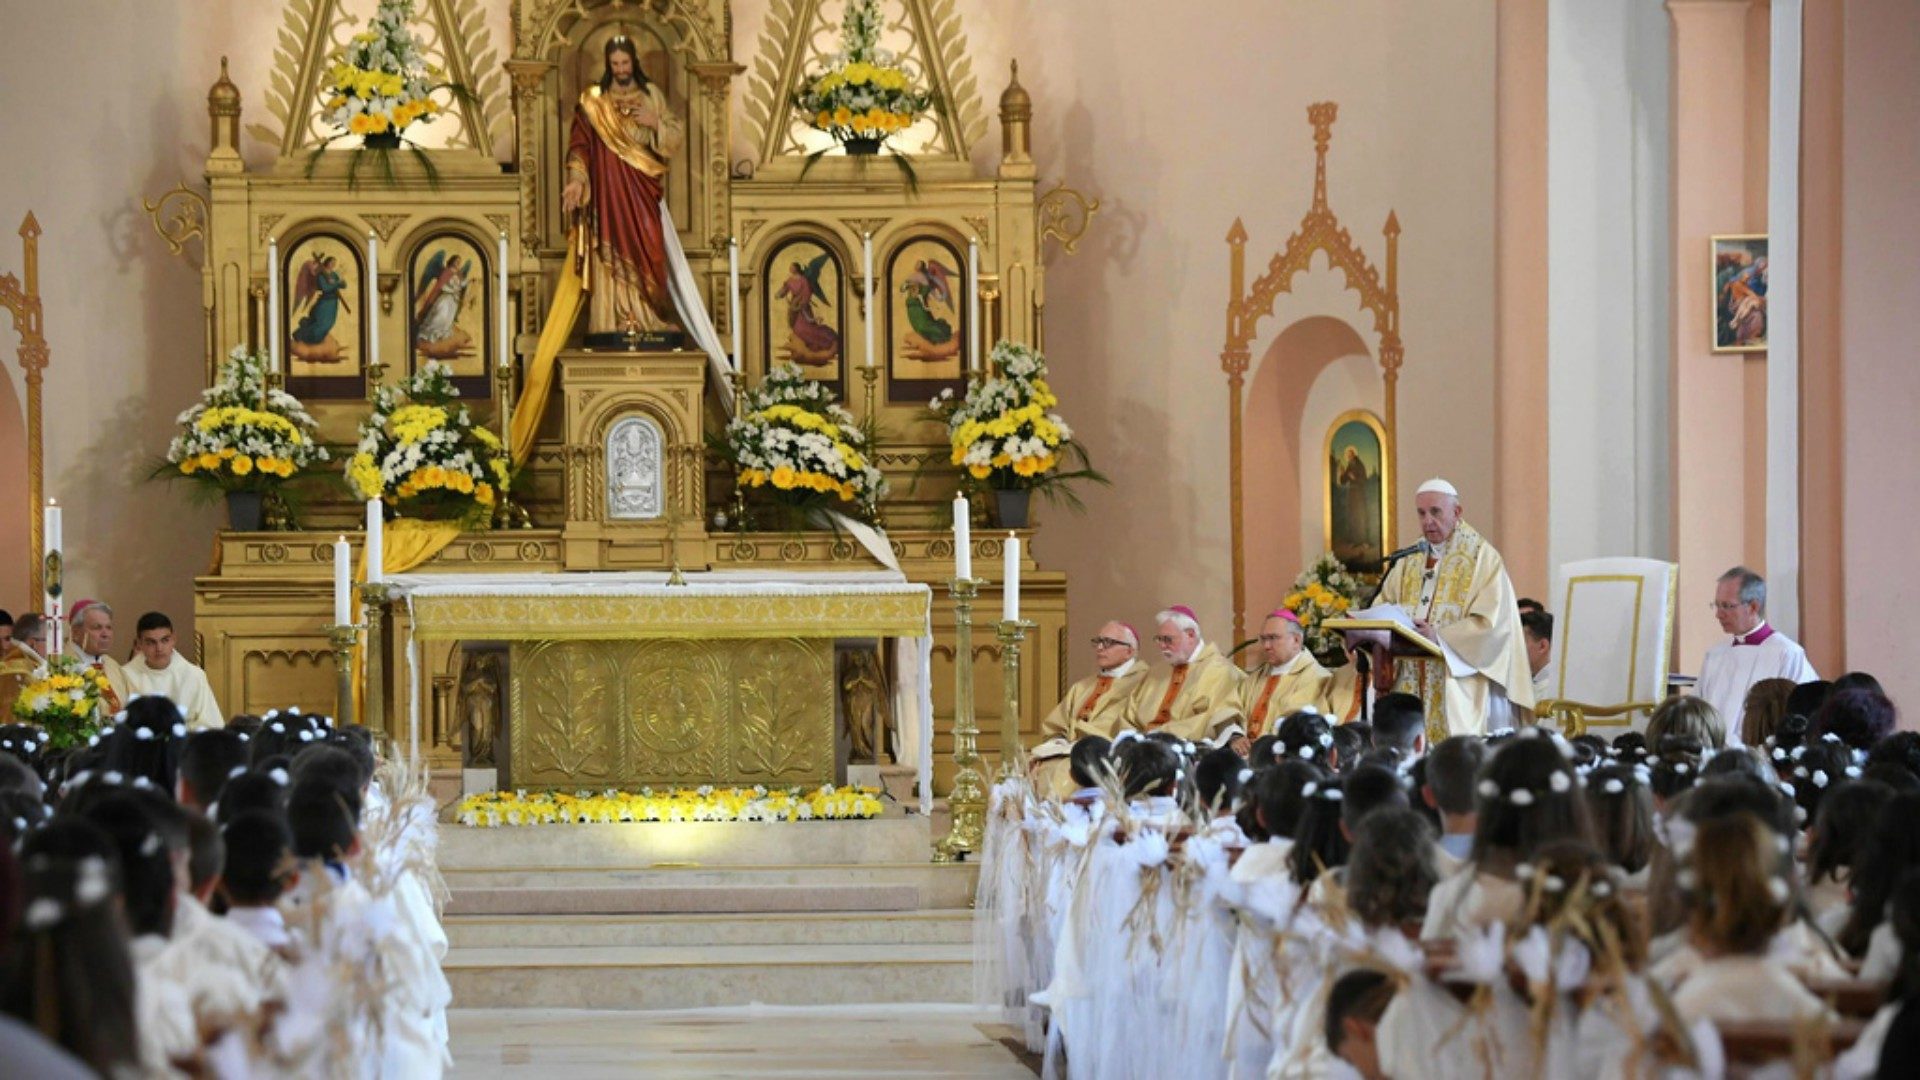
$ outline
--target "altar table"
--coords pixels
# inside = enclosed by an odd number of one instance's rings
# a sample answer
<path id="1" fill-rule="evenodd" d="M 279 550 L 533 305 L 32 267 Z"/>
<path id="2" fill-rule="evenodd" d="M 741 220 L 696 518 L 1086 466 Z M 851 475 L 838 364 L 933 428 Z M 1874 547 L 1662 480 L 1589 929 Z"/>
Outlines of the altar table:
<path id="1" fill-rule="evenodd" d="M 835 781 L 834 641 L 853 637 L 894 641 L 898 677 L 894 697 L 902 757 L 914 760 L 920 771 L 923 809 L 931 792 L 931 590 L 892 571 L 777 574 L 759 570 L 690 573 L 677 585 L 662 572 L 396 575 L 387 582 L 408 613 L 409 739 L 416 755 L 420 731 L 419 641 L 504 641 L 510 644 L 509 709 L 505 733 L 510 781 L 515 787 L 577 789 L 681 784 L 814 786 Z"/>

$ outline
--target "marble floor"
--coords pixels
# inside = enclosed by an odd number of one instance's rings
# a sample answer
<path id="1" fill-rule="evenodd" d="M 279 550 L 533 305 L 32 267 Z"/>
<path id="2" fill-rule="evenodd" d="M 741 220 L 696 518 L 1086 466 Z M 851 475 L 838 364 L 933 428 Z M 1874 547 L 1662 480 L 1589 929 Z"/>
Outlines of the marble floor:
<path id="1" fill-rule="evenodd" d="M 1010 1030 L 996 1027 L 995 1018 L 969 1006 L 826 1006 L 822 1007 L 754 1006 L 675 1011 L 453 1010 L 448 1014 L 456 1077 L 565 1077 L 569 1080 L 603 1077 L 778 1078 L 878 1077 L 1032 1079 L 1036 1072 L 996 1039 Z"/>

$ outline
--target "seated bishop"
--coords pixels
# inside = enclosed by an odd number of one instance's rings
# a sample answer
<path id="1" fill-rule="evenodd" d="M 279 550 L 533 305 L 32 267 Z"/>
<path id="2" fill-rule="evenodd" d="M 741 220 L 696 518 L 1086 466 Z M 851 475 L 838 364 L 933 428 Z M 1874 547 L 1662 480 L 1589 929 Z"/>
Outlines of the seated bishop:
<path id="1" fill-rule="evenodd" d="M 204 671 L 176 653 L 173 625 L 164 613 L 148 611 L 136 623 L 136 656 L 120 668 L 128 690 L 133 695 L 155 695 L 167 697 L 177 706 L 191 729 L 223 728 L 225 721 Z"/>
<path id="2" fill-rule="evenodd" d="M 1303 627 L 1296 613 L 1281 608 L 1267 616 L 1258 639 L 1264 664 L 1244 681 L 1242 695 L 1246 737 L 1253 740 L 1271 732 L 1281 718 L 1296 710 L 1311 707 L 1325 713 L 1331 713 L 1330 694 L 1333 676 L 1305 647 Z"/>
<path id="3" fill-rule="evenodd" d="M 75 603 L 70 615 L 70 637 L 67 650 L 83 664 L 101 671 L 109 686 L 106 708 L 116 714 L 130 697 L 122 666 L 111 654 L 114 632 L 112 608 L 104 602 L 88 599 Z"/>
<path id="4" fill-rule="evenodd" d="M 1158 613 L 1155 642 L 1170 666 L 1166 670 L 1152 672 L 1133 702 L 1132 725 L 1146 731 L 1165 731 L 1189 741 L 1223 744 L 1243 734 L 1243 713 L 1240 703 L 1244 674 L 1212 644 L 1204 641 L 1194 611 L 1183 604 Z"/>
<path id="5" fill-rule="evenodd" d="M 1147 679 L 1147 667 L 1137 659 L 1138 635 L 1128 624 L 1115 621 L 1104 624 L 1092 642 L 1098 673 L 1075 683 L 1041 723 L 1042 742 L 1031 751 L 1034 790 L 1039 794 L 1065 798 L 1076 788 L 1069 773 L 1069 756 L 1074 742 L 1093 735 L 1110 739 L 1120 731 L 1133 729 L 1133 699 Z"/>

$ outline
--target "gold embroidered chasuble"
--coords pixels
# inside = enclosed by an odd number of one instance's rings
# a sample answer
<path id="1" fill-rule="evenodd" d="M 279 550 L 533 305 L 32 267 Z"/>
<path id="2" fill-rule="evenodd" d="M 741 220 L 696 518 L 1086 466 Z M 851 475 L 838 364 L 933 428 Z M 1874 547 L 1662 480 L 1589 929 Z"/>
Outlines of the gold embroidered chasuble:
<path id="1" fill-rule="evenodd" d="M 1075 682 L 1041 724 L 1042 741 L 1030 753 L 1037 761 L 1034 771 L 1034 788 L 1041 793 L 1063 798 L 1074 791 L 1067 760 L 1073 743 L 1085 737 L 1098 736 L 1110 739 L 1123 730 L 1136 730 L 1132 717 L 1135 698 L 1147 680 L 1148 667 L 1136 660 L 1115 676 L 1096 674 Z"/>
<path id="2" fill-rule="evenodd" d="M 1416 619 L 1427 619 L 1439 637 L 1472 670 L 1463 676 L 1453 676 L 1443 661 L 1397 660 L 1397 689 L 1420 696 L 1426 705 L 1430 742 L 1451 734 L 1484 734 L 1495 689 L 1501 691 L 1512 705 L 1533 708 L 1534 698 L 1514 590 L 1499 552 L 1464 520 L 1427 565 L 1415 558 L 1397 562 L 1384 580 L 1378 600 L 1402 605 Z"/>
<path id="3" fill-rule="evenodd" d="M 1243 717 L 1239 699 L 1245 674 L 1210 643 L 1203 643 L 1176 682 L 1177 667 L 1154 671 L 1134 698 L 1129 722 L 1142 730 L 1164 730 L 1190 741 L 1212 740 L 1239 729 Z"/>
<path id="4" fill-rule="evenodd" d="M 1245 679 L 1242 689 L 1242 706 L 1246 721 L 1245 733 L 1251 739 L 1272 733 L 1282 719 L 1295 710 L 1312 707 L 1326 714 L 1332 711 L 1330 694 L 1334 676 L 1303 648 L 1290 662 L 1278 668 L 1266 666 Z"/>

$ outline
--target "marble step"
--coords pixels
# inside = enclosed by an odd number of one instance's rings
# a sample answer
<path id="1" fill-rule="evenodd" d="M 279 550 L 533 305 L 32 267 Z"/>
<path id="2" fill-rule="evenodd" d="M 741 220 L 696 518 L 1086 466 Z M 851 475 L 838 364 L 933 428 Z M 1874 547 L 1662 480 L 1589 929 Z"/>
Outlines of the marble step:
<path id="1" fill-rule="evenodd" d="M 531 868 L 510 864 L 452 867 L 442 862 L 442 873 L 457 902 L 462 893 L 483 890 L 566 890 L 703 892 L 718 898 L 729 892 L 814 890 L 834 897 L 831 910 L 859 909 L 859 893 L 869 890 L 875 894 L 872 910 L 900 909 L 896 889 L 917 890 L 919 902 L 903 905 L 924 908 L 959 908 L 969 906 L 975 891 L 977 865 L 920 862 L 742 866 L 555 866 Z M 757 901 L 753 907 L 714 907 L 711 911 L 809 910 L 805 901 L 785 909 Z M 703 910 L 696 907 L 682 906 L 663 909 L 634 908 L 614 910 Z"/>
<path id="2" fill-rule="evenodd" d="M 967 911 L 925 911 L 830 913 L 809 911 L 757 914 L 627 915 L 491 915 L 449 916 L 443 923 L 453 948 L 594 948 L 613 947 L 749 945 L 965 945 L 971 941 L 972 915 Z"/>
<path id="3" fill-rule="evenodd" d="M 549 948 L 451 948 L 443 964 L 457 1008 L 675 1009 L 767 1003 L 783 1004 L 964 1003 L 973 995 L 970 944 L 914 945 L 739 945 Z"/>
<path id="4" fill-rule="evenodd" d="M 925 906 L 922 893 L 911 885 L 869 886 L 803 885 L 772 885 L 749 887 L 620 886 L 600 884 L 577 884 L 569 887 L 525 886 L 484 886 L 453 889 L 445 908 L 445 915 L 568 915 L 779 914 L 800 911 L 855 913 L 914 911 Z"/>
<path id="5" fill-rule="evenodd" d="M 439 831 L 438 861 L 444 871 L 470 867 L 565 868 L 638 868 L 660 863 L 697 864 L 702 866 L 927 862 L 931 857 L 933 835 L 928 819 L 890 807 L 884 816 L 872 820 L 771 823 L 672 822 L 480 828 L 444 823 Z"/>

